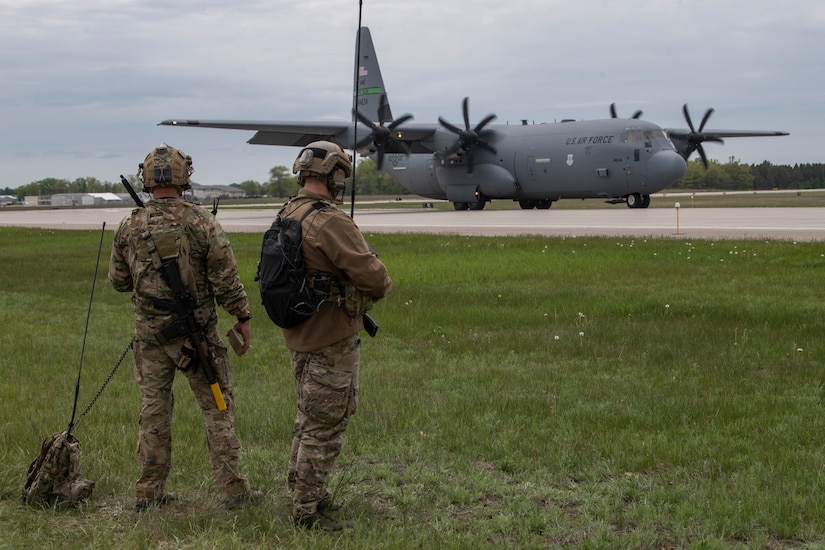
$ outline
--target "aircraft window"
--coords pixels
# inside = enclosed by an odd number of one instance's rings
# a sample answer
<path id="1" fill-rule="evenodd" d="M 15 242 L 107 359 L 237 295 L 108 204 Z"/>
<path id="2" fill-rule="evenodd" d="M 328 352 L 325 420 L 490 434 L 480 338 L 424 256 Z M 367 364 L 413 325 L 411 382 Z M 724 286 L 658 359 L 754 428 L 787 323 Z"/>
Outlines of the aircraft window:
<path id="1" fill-rule="evenodd" d="M 620 137 L 620 141 L 623 143 L 651 142 L 656 139 L 661 138 L 667 138 L 663 130 L 643 130 L 640 128 L 628 128 L 623 131 Z"/>
<path id="2" fill-rule="evenodd" d="M 638 128 L 629 128 L 624 130 L 621 137 L 621 141 L 624 143 L 633 142 L 637 142 L 641 140 L 642 131 Z"/>

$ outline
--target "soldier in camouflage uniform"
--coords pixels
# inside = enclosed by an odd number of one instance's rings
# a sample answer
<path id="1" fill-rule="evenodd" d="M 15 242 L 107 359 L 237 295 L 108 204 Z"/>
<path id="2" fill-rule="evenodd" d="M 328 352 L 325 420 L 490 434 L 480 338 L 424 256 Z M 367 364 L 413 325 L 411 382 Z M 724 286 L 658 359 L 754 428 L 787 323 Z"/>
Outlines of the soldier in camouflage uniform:
<path id="1" fill-rule="evenodd" d="M 163 143 L 147 155 L 137 175 L 143 179 L 144 189 L 152 194 L 152 200 L 123 219 L 114 236 L 108 277 L 117 291 L 132 293 L 136 322 L 134 349 L 135 361 L 134 375 L 141 394 L 138 449 L 140 473 L 136 486 L 136 512 L 159 506 L 177 498 L 175 494 L 166 492 L 165 484 L 171 467 L 171 422 L 174 398 L 172 389 L 176 369 L 186 376 L 203 414 L 213 475 L 217 486 L 224 496 L 226 509 L 240 508 L 259 500 L 264 494 L 251 490 L 247 479 L 239 470 L 240 442 L 234 427 L 234 405 L 230 367 L 226 348 L 218 334 L 216 302 L 238 319 L 233 328 L 241 334 L 244 342 L 238 353 L 242 356 L 248 348 L 251 335 L 249 305 L 230 244 L 220 225 L 209 211 L 181 199 L 183 191 L 190 188 L 191 158 Z M 152 261 L 159 255 L 163 259 L 176 258 L 184 288 L 196 303 L 195 317 L 204 334 L 215 368 L 226 409 L 220 410 L 197 356 L 193 357 L 191 340 L 186 336 L 164 341 L 158 339 L 158 332 L 176 321 L 175 314 L 158 306 L 155 299 L 174 300 L 175 296 Z M 159 253 L 152 255 L 147 242 L 153 242 Z M 147 229 L 152 239 L 147 241 Z"/>
<path id="2" fill-rule="evenodd" d="M 284 215 L 298 219 L 319 200 L 325 207 L 309 214 L 302 223 L 302 250 L 309 278 L 316 272 L 332 273 L 336 290 L 312 317 L 293 328 L 283 330 L 285 343 L 291 354 L 291 365 L 296 384 L 297 409 L 288 474 L 288 484 L 292 498 L 294 524 L 300 527 L 339 530 L 349 525 L 332 514 L 341 507 L 332 501 L 326 484 L 342 445 L 343 435 L 351 415 L 356 411 L 360 357 L 359 331 L 363 330 L 363 314 L 377 301 L 389 294 L 392 284 L 385 266 L 370 249 L 352 218 L 336 208 L 336 196 L 344 191 L 344 180 L 352 174 L 352 161 L 338 145 L 323 140 L 310 144 L 300 152 L 292 170 L 299 175 L 300 191 L 286 206 Z"/>

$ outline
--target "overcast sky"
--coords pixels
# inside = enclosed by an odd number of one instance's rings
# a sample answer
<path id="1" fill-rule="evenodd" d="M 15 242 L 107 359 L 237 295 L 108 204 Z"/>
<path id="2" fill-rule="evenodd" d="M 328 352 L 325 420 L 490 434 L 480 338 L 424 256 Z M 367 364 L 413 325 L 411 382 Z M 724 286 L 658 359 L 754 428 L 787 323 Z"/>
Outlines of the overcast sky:
<path id="1" fill-rule="evenodd" d="M 395 117 L 410 112 L 417 122 L 435 122 L 439 115 L 461 124 L 461 99 L 469 95 L 471 119 L 478 121 L 488 113 L 498 114 L 497 123 L 607 118 L 612 101 L 626 117 L 641 108 L 646 119 L 665 127 L 687 128 L 680 107 L 687 102 L 697 126 L 708 106 L 716 109 L 706 129 L 780 130 L 792 133 L 789 137 L 728 139 L 724 145 L 705 144 L 708 156 L 724 162 L 731 156 L 745 163 L 824 163 L 825 109 L 825 3 L 820 0 L 438 0 L 363 0 L 362 23 L 370 28 Z M 354 50 L 359 11 L 359 0 L 175 0 L 0 0 L 0 187 L 14 187 L 45 178 L 93 177 L 114 183 L 120 173 L 131 174 L 154 146 L 165 141 L 193 156 L 196 183 L 225 184 L 247 180 L 266 181 L 273 165 L 291 166 L 298 149 L 246 144 L 253 131 L 159 127 L 156 123 L 169 118 L 268 120 L 349 120 L 351 109 Z"/>

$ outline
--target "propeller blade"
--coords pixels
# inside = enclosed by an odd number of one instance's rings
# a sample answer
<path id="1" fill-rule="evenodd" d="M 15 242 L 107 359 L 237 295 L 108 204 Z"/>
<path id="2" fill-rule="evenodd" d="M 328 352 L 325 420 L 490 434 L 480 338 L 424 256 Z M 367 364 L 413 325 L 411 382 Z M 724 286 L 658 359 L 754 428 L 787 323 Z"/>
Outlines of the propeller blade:
<path id="1" fill-rule="evenodd" d="M 460 140 L 454 143 L 451 147 L 445 150 L 444 155 L 445 157 L 449 157 L 453 155 L 459 151 L 462 147 L 462 144 Z"/>
<path id="2" fill-rule="evenodd" d="M 357 120 L 366 125 L 372 129 L 375 129 L 375 125 L 374 122 L 369 119 L 360 111 L 354 111 L 354 112 L 356 116 Z"/>
<path id="3" fill-rule="evenodd" d="M 439 117 L 439 123 L 453 133 L 461 135 L 462 131 L 462 130 L 455 126 L 450 123 L 441 117 Z"/>
<path id="4" fill-rule="evenodd" d="M 692 133 L 695 133 L 695 129 L 694 127 L 689 113 L 687 104 L 683 104 L 683 113 L 685 118 Z"/>
<path id="5" fill-rule="evenodd" d="M 473 128 L 471 126 L 469 112 L 469 98 L 465 97 L 462 102 L 462 116 L 464 120 L 465 129 L 463 129 L 449 122 L 442 117 L 439 117 L 439 123 L 447 130 L 457 135 L 458 139 L 450 146 L 445 148 L 444 152 L 440 154 L 446 158 L 463 151 L 464 155 L 464 160 L 467 166 L 468 173 L 472 173 L 475 160 L 475 149 L 479 147 L 493 154 L 497 153 L 496 149 L 486 141 L 480 138 L 485 127 L 492 121 L 498 117 L 494 114 L 489 114 L 485 117 Z"/>
<path id="6" fill-rule="evenodd" d="M 619 118 L 617 114 L 615 103 L 611 103 L 610 108 L 610 112 L 611 118 Z M 635 111 L 631 118 L 634 119 L 638 119 L 642 117 L 644 111 L 638 110 L 636 111 Z"/>
<path id="7" fill-rule="evenodd" d="M 683 113 L 690 130 L 688 134 L 683 137 L 687 142 L 687 147 L 683 156 L 687 159 L 694 151 L 698 152 L 705 168 L 708 169 L 708 160 L 705 152 L 702 143 L 707 141 L 721 143 L 725 143 L 721 138 L 714 136 L 707 136 L 702 133 L 710 117 L 714 112 L 713 108 L 707 109 L 701 121 L 697 132 L 690 116 L 687 104 L 683 104 Z"/>
<path id="8" fill-rule="evenodd" d="M 463 116 L 465 124 L 465 129 L 468 130 L 470 129 L 469 114 L 469 108 L 468 106 L 469 102 L 469 98 L 465 97 L 463 100 L 462 105 Z"/>
<path id="9" fill-rule="evenodd" d="M 355 149 L 358 150 L 368 146 L 368 145 L 372 144 L 372 135 L 368 135 L 368 136 L 362 139 L 358 142 L 355 145 Z"/>
<path id="10" fill-rule="evenodd" d="M 699 130 L 700 134 L 704 129 L 705 125 L 712 114 L 713 114 L 714 110 L 713 108 L 709 108 L 706 112 L 700 124 L 698 132 Z"/>
<path id="11" fill-rule="evenodd" d="M 704 166 L 707 171 L 708 168 L 708 161 L 705 153 L 703 148 L 701 144 L 699 144 L 696 148 L 700 156 Z"/>
<path id="12" fill-rule="evenodd" d="M 475 131 L 476 133 L 480 133 L 484 126 L 486 126 L 488 123 L 497 118 L 498 117 L 494 114 L 489 114 L 475 127 Z"/>
<path id="13" fill-rule="evenodd" d="M 413 115 L 409 114 L 405 114 L 400 117 L 389 124 L 387 128 L 392 131 L 397 127 L 409 120 L 413 119 Z"/>
<path id="14" fill-rule="evenodd" d="M 388 106 L 385 93 L 379 97 L 378 116 L 380 120 L 378 124 L 368 118 L 360 112 L 355 112 L 357 120 L 371 129 L 371 133 L 367 136 L 356 143 L 354 148 L 361 149 L 370 146 L 374 147 L 376 154 L 376 163 L 379 170 L 382 168 L 384 157 L 388 147 L 400 149 L 406 154 L 412 154 L 408 145 L 396 137 L 395 129 L 405 122 L 413 118 L 412 114 L 406 114 L 391 122 L 388 126 L 384 126 L 384 120 L 388 110 Z"/>

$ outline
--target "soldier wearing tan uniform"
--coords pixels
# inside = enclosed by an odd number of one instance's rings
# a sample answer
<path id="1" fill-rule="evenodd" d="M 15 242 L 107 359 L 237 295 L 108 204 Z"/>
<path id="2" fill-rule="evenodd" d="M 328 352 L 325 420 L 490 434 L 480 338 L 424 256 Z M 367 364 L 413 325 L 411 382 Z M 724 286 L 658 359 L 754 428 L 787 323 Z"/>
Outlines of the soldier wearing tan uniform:
<path id="1" fill-rule="evenodd" d="M 136 322 L 134 349 L 135 361 L 134 376 L 141 393 L 138 451 L 140 474 L 136 484 L 136 512 L 157 507 L 177 498 L 175 494 L 166 492 L 165 484 L 171 467 L 171 423 L 174 399 L 172 387 L 176 370 L 181 370 L 187 379 L 203 415 L 213 476 L 227 509 L 241 508 L 260 499 L 263 493 L 251 490 L 247 478 L 239 471 L 240 442 L 234 427 L 234 402 L 230 367 L 226 347 L 217 333 L 216 303 L 238 319 L 233 327 L 244 339 L 238 354 L 243 355 L 249 347 L 251 318 L 247 296 L 238 276 L 238 268 L 229 242 L 220 225 L 210 212 L 181 198 L 183 191 L 190 188 L 191 158 L 163 143 L 147 155 L 138 172 L 145 190 L 152 194 L 152 200 L 123 219 L 115 233 L 109 267 L 109 279 L 118 292 L 131 292 Z M 175 259 L 185 291 L 193 299 L 197 323 L 202 330 L 218 379 L 218 395 L 214 395 L 188 336 L 165 339 L 158 334 L 177 320 L 177 315 L 161 305 L 160 300 L 173 301 L 177 298 L 153 260 Z M 226 409 L 221 411 L 216 401 L 222 394 Z M 158 254 L 150 253 L 153 245 Z"/>
<path id="2" fill-rule="evenodd" d="M 300 192 L 285 205 L 284 212 L 287 217 L 299 219 L 320 200 L 325 206 L 312 212 L 302 222 L 303 251 L 308 277 L 317 272 L 332 273 L 335 290 L 314 315 L 294 328 L 282 329 L 285 343 L 291 354 L 291 363 L 296 385 L 297 409 L 288 474 L 288 483 L 292 498 L 294 524 L 300 527 L 339 530 L 348 525 L 331 513 L 341 507 L 332 501 L 326 483 L 342 446 L 343 435 L 351 415 L 356 411 L 360 360 L 360 341 L 358 334 L 363 328 L 363 314 L 376 302 L 389 294 L 392 284 L 384 265 L 370 249 L 352 218 L 336 208 L 336 196 L 344 191 L 344 180 L 352 174 L 352 161 L 338 145 L 324 141 L 310 143 L 298 155 L 293 171 L 299 175 Z"/>

